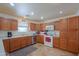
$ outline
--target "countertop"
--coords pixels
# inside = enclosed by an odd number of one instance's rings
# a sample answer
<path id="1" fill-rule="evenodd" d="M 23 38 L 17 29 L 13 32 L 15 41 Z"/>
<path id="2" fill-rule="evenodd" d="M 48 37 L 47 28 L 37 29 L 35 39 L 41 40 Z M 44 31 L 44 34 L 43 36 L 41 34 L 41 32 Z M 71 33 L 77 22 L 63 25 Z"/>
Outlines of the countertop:
<path id="1" fill-rule="evenodd" d="M 1 40 L 2 38 L 2 40 L 14 38 L 23 37 L 30 36 L 34 36 L 32 35 L 16 35 L 11 37 L 4 36 L 6 37 L 0 37 Z M 43 34 L 36 34 L 39 35 L 45 35 Z"/>
<path id="2" fill-rule="evenodd" d="M 23 37 L 30 36 L 34 36 L 32 35 L 18 35 L 20 36 L 16 35 L 18 36 L 6 37 L 0 37 L 2 40 L 14 38 Z"/>

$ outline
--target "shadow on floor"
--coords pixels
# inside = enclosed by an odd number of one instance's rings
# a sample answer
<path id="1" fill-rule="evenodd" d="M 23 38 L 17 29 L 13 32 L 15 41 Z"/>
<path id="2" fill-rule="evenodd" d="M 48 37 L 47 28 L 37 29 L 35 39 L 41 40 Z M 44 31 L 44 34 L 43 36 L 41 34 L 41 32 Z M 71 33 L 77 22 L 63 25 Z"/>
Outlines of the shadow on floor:
<path id="1" fill-rule="evenodd" d="M 19 50 L 15 51 L 11 53 L 9 53 L 9 56 L 25 56 L 31 53 L 36 50 L 37 50 L 37 48 L 32 46 L 28 46 L 28 47 L 23 48 Z"/>

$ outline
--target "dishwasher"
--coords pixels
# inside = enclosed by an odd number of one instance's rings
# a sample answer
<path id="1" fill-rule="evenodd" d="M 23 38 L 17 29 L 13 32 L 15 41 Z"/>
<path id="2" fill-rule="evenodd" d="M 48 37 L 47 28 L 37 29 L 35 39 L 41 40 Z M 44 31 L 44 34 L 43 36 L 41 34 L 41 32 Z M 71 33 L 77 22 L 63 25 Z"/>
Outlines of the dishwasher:
<path id="1" fill-rule="evenodd" d="M 36 33 L 33 33 L 32 40 L 32 44 L 35 44 L 36 42 Z"/>

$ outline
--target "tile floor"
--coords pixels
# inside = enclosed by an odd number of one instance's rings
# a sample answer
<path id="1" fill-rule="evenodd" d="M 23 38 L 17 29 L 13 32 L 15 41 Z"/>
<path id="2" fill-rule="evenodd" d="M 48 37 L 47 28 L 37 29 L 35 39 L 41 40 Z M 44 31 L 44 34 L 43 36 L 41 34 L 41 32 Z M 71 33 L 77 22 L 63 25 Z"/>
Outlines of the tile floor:
<path id="1" fill-rule="evenodd" d="M 65 51 L 61 50 L 62 49 L 52 48 L 48 47 L 42 44 L 37 43 L 37 44 L 32 45 L 19 50 L 9 54 L 11 56 L 75 56 L 75 54 Z"/>
<path id="2" fill-rule="evenodd" d="M 34 47 L 38 48 L 38 49 L 27 55 L 30 56 L 75 56 L 75 54 L 69 52 L 59 49 L 55 48 L 51 48 L 42 44 L 38 44 L 40 43 L 33 45 Z"/>

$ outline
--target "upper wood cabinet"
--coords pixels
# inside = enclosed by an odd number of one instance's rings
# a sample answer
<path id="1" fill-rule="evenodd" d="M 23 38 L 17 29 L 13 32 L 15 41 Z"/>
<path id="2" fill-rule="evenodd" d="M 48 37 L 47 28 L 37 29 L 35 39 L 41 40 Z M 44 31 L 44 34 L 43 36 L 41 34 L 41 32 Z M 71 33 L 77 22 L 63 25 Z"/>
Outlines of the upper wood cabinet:
<path id="1" fill-rule="evenodd" d="M 43 23 L 41 24 L 40 25 L 40 31 L 45 31 L 45 27 L 47 26 Z"/>
<path id="2" fill-rule="evenodd" d="M 30 30 L 33 31 L 37 31 L 35 30 L 40 31 L 44 31 L 45 29 L 45 24 L 41 23 L 41 24 L 30 23 Z"/>
<path id="3" fill-rule="evenodd" d="M 11 19 L 11 30 L 18 30 L 18 24 L 17 20 Z"/>
<path id="4" fill-rule="evenodd" d="M 10 30 L 11 24 L 10 26 L 10 21 L 7 19 L 4 18 L 0 19 L 0 30 Z"/>
<path id="5" fill-rule="evenodd" d="M 30 30 L 32 31 L 36 31 L 36 24 L 34 23 L 30 23 Z"/>
<path id="6" fill-rule="evenodd" d="M 56 22 L 55 25 L 55 30 L 62 31 L 68 30 L 67 29 L 67 20 L 65 19 L 66 20 L 63 19 L 61 20 Z"/>
<path id="7" fill-rule="evenodd" d="M 79 17 L 77 16 L 69 18 L 68 17 L 68 22 L 67 23 L 68 27 L 68 31 L 71 30 L 69 31 L 73 30 L 71 31 L 79 29 Z"/>
<path id="8" fill-rule="evenodd" d="M 0 18 L 0 30 L 17 30 L 18 26 L 18 24 L 17 20 L 14 19 L 10 19 Z"/>
<path id="9" fill-rule="evenodd" d="M 44 23 L 40 23 L 42 24 L 38 24 L 36 25 L 37 31 L 45 31 L 46 24 Z"/>

